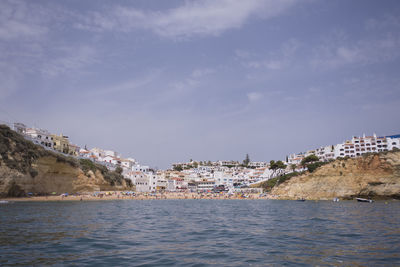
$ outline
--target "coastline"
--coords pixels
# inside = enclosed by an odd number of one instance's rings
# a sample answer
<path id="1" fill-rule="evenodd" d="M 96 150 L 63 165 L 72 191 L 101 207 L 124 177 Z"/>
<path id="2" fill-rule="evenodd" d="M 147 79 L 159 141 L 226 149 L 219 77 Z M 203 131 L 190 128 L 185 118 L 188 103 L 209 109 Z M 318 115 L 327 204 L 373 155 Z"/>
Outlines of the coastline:
<path id="1" fill-rule="evenodd" d="M 120 191 L 114 191 L 110 193 L 108 192 L 103 192 L 99 194 L 87 193 L 79 195 L 75 195 L 63 196 L 59 195 L 55 196 L 37 196 L 13 198 L 0 198 L 1 201 L 18 202 L 31 202 L 64 201 L 97 201 L 120 200 L 155 200 L 178 199 L 239 199 L 243 200 L 258 199 L 277 199 L 276 197 L 269 195 L 252 194 L 242 195 L 234 194 L 236 195 L 220 194 L 210 194 L 188 193 L 162 193 L 150 194 L 140 193 L 133 196 L 125 195 Z"/>

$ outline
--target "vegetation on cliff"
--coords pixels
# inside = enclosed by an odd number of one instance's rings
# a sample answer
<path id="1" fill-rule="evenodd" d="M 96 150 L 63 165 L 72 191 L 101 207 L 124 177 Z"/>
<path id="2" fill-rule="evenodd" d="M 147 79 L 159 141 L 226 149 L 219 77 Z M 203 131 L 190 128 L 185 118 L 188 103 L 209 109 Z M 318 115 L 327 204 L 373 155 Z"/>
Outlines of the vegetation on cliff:
<path id="1" fill-rule="evenodd" d="M 289 167 L 294 171 L 287 174 L 283 174 L 274 178 L 268 180 L 264 182 L 255 185 L 252 187 L 262 188 L 266 191 L 270 191 L 273 188 L 289 180 L 294 177 L 304 174 L 306 171 L 299 172 L 295 171 L 296 165 L 293 164 Z M 312 173 L 320 167 L 330 162 L 321 162 L 318 157 L 312 154 L 312 155 L 306 157 L 302 160 L 300 164 L 302 167 L 307 168 L 308 173 Z M 286 165 L 281 161 L 274 162 L 276 161 L 270 160 L 270 169 L 274 170 L 279 169 L 285 169 Z"/>
<path id="2" fill-rule="evenodd" d="M 88 159 L 78 159 L 47 150 L 40 146 L 36 145 L 5 125 L 0 125 L 0 166 L 5 165 L 10 169 L 15 170 L 19 173 L 29 175 L 33 180 L 38 175 L 38 171 L 35 165 L 38 160 L 45 157 L 55 158 L 57 163 L 64 163 L 76 169 L 81 169 L 86 176 L 90 176 L 88 171 L 92 171 L 93 173 L 100 172 L 106 182 L 110 183 L 110 186 L 121 185 L 125 183 L 128 187 L 132 187 L 132 182 L 128 179 L 124 179 L 122 172 L 122 168 L 118 167 L 115 171 L 110 171 L 103 165 L 95 163 Z M 11 195 L 18 195 L 18 186 L 14 183 L 9 190 Z M 0 177 L 0 181 L 5 177 Z"/>
<path id="3" fill-rule="evenodd" d="M 265 192 L 266 191 L 270 191 L 273 187 L 277 186 L 294 177 L 304 173 L 305 172 L 294 172 L 290 173 L 276 177 L 260 183 L 254 185 L 251 187 L 258 188 L 263 188 Z"/>
<path id="4" fill-rule="evenodd" d="M 306 172 L 302 175 L 298 175 L 272 188 L 271 193 L 283 199 L 296 199 L 300 198 L 311 199 L 330 199 L 334 198 L 351 199 L 357 197 L 381 199 L 392 198 L 400 199 L 400 152 L 396 150 L 376 153 L 371 153 L 355 158 L 339 158 L 311 172 Z"/>

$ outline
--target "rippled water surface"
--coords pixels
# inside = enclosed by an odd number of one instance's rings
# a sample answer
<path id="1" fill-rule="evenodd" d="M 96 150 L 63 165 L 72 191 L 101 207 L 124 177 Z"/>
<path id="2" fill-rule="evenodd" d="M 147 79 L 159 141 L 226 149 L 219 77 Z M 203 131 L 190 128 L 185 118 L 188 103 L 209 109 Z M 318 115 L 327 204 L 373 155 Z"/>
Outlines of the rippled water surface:
<path id="1" fill-rule="evenodd" d="M 195 266 L 217 265 L 222 266 L 308 265 L 387 266 L 400 265 L 400 203 L 393 201 L 389 202 L 361 203 L 346 201 L 336 203 L 325 201 L 316 202 L 308 201 L 304 202 L 268 200 L 152 200 L 142 201 L 121 200 L 117 201 L 16 203 L 0 205 L 0 266 L 19 265 L 32 265 L 119 266 L 155 266 L 172 265 Z"/>

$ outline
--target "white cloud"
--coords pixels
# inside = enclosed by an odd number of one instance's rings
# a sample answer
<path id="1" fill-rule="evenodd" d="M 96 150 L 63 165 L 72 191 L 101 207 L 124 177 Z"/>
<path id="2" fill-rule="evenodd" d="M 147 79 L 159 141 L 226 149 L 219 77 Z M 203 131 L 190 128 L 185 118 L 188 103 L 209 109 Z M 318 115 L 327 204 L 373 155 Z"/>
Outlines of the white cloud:
<path id="1" fill-rule="evenodd" d="M 138 89 L 142 89 L 153 82 L 161 75 L 162 71 L 160 70 L 154 70 L 150 71 L 142 77 L 126 81 L 110 86 L 109 86 L 102 88 L 89 91 L 88 94 L 92 95 L 93 94 L 97 95 L 110 94 L 120 93 L 126 91 L 133 91 Z"/>
<path id="2" fill-rule="evenodd" d="M 32 7 L 24 2 L 16 1 L 11 2 L 9 1 L 2 1 L 0 4 L 0 40 L 9 40 L 25 38 L 33 38 L 35 39 L 47 33 L 48 29 L 45 25 L 46 16 L 43 16 L 43 10 L 36 8 L 32 12 Z"/>
<path id="3" fill-rule="evenodd" d="M 95 48 L 87 45 L 83 45 L 76 47 L 62 47 L 56 48 L 61 55 L 49 60 L 42 65 L 41 71 L 44 75 L 55 76 L 72 71 L 79 71 L 84 67 L 96 63 L 97 52 Z"/>
<path id="4" fill-rule="evenodd" d="M 203 69 L 197 69 L 192 72 L 191 76 L 194 78 L 201 78 L 201 77 L 209 75 L 215 73 L 215 69 L 209 68 L 205 68 Z"/>
<path id="5" fill-rule="evenodd" d="M 250 52 L 245 50 L 237 49 L 236 51 L 235 49 L 235 54 L 238 59 L 247 59 L 251 57 L 251 53 Z"/>
<path id="6" fill-rule="evenodd" d="M 374 34 L 369 34 L 365 37 L 354 41 L 342 33 L 334 32 L 313 49 L 313 55 L 311 61 L 312 65 L 317 68 L 335 68 L 353 64 L 365 65 L 392 61 L 400 57 L 400 34 L 397 32 L 381 32 L 381 30 L 377 30 Z"/>
<path id="7" fill-rule="evenodd" d="M 263 56 L 258 56 L 258 58 L 254 60 L 249 59 L 257 56 L 249 54 L 244 51 L 234 51 L 237 57 L 245 61 L 241 64 L 247 68 L 260 69 L 276 70 L 280 70 L 290 65 L 291 62 L 294 55 L 300 46 L 300 43 L 294 39 L 290 39 L 282 44 L 278 51 L 268 56 L 267 59 L 259 59 Z"/>
<path id="8" fill-rule="evenodd" d="M 256 102 L 260 100 L 263 96 L 264 95 L 258 92 L 251 92 L 247 94 L 247 97 L 250 102 Z"/>
<path id="9" fill-rule="evenodd" d="M 160 36 L 171 38 L 185 38 L 194 36 L 219 35 L 225 31 L 228 30 L 242 27 L 250 18 L 256 17 L 266 19 L 279 15 L 294 4 L 297 0 L 283 0 L 279 1 L 271 0 L 248 0 L 244 1 L 228 0 L 204 0 L 200 1 L 185 1 L 183 5 L 169 10 L 156 12 L 152 11 L 145 11 L 134 8 L 118 6 L 106 15 L 99 13 L 92 13 L 83 21 L 76 24 L 77 28 L 99 31 L 105 30 L 106 31 L 113 30 L 130 31 L 136 29 L 148 29 Z"/>
<path id="10" fill-rule="evenodd" d="M 386 15 L 386 16 L 379 18 L 380 19 L 374 18 L 368 19 L 365 24 L 366 29 L 369 30 L 373 31 L 378 30 L 399 29 L 400 27 L 400 18 L 397 16 L 390 15 Z"/>

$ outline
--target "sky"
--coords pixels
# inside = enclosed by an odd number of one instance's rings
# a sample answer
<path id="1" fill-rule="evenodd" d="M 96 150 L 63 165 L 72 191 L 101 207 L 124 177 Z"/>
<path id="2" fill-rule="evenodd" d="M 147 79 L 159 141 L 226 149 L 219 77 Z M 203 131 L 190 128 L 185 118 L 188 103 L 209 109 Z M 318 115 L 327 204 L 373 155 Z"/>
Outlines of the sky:
<path id="1" fill-rule="evenodd" d="M 174 162 L 185 162 L 189 160 L 243 160 L 248 152 L 252 161 L 284 160 L 288 154 L 339 143 L 356 135 L 368 134 L 391 135 L 400 133 L 400 1 L 338 0 L 212 0 L 180 1 L 176 0 L 84 1 L 79 0 L 59 1 L 17 1 L 1 0 L 0 5 L 0 121 L 19 122 L 69 136 L 72 143 L 90 148 L 97 147 L 114 150 L 154 168 L 167 168 Z"/>

